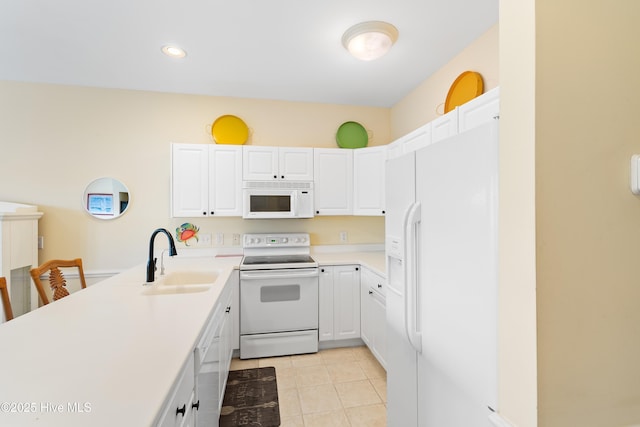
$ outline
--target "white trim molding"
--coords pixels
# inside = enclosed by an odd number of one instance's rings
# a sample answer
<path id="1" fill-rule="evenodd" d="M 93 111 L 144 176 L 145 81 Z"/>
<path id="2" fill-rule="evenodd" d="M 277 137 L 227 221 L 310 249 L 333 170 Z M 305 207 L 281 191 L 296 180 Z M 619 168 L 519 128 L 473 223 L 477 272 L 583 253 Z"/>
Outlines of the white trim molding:
<path id="1" fill-rule="evenodd" d="M 492 412 L 489 416 L 489 420 L 493 423 L 494 426 L 499 427 L 517 427 L 512 425 L 512 424 L 508 422 L 497 413 L 496 412 Z"/>

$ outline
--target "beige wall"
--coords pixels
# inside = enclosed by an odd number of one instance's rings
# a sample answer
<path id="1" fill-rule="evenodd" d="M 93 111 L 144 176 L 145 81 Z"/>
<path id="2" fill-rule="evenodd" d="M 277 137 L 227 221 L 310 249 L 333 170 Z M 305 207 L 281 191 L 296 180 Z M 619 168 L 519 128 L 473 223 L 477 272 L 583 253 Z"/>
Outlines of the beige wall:
<path id="1" fill-rule="evenodd" d="M 483 78 L 485 91 L 495 88 L 499 85 L 498 60 L 498 25 L 495 25 L 451 60 L 448 64 L 429 77 L 391 109 L 391 133 L 392 139 L 396 139 L 429 122 L 443 114 L 445 100 L 451 85 L 462 72 L 469 70 L 479 72 Z"/>
<path id="2" fill-rule="evenodd" d="M 598 1 L 593 2 L 536 0 L 536 175 L 539 425 L 546 427 L 574 426 L 589 427 L 640 424 L 640 245 L 640 199 L 629 191 L 629 163 L 631 155 L 640 152 L 640 81 L 636 73 L 640 69 L 639 38 L 640 3 L 636 0 Z"/>
<path id="3" fill-rule="evenodd" d="M 171 230 L 190 219 L 169 219 L 169 200 L 170 142 L 213 143 L 207 127 L 222 114 L 234 114 L 243 118 L 252 130 L 249 143 L 254 145 L 336 147 L 335 132 L 341 123 L 352 119 L 361 123 L 373 134 L 370 146 L 389 143 L 389 109 L 379 108 L 183 95 L 51 85 L 0 82 L 0 200 L 38 205 L 45 214 L 40 221 L 40 234 L 44 236 L 44 250 L 40 250 L 39 259 L 83 257 L 87 271 L 116 271 L 144 262 L 147 256 L 149 235 L 157 227 L 167 227 Z M 360 217 L 325 217 L 288 223 L 277 221 L 246 221 L 236 218 L 219 219 L 215 218 L 191 219 L 204 233 L 225 232 L 225 246 L 232 245 L 231 234 L 252 231 L 272 231 L 272 228 L 311 232 L 313 244 L 339 244 L 339 231 L 348 231 L 349 243 L 382 243 L 384 239 L 384 218 Z M 81 198 L 85 185 L 101 176 L 112 176 L 126 183 L 131 193 L 130 209 L 124 216 L 111 222 L 90 218 L 82 209 Z"/>

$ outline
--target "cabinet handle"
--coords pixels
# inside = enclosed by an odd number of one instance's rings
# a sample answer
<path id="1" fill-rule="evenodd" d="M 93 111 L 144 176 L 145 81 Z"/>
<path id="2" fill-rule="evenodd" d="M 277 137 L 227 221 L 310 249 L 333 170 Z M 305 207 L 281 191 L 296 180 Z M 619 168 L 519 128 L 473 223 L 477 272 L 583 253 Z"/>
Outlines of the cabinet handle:
<path id="1" fill-rule="evenodd" d="M 231 309 L 231 307 L 229 306 L 227 307 L 226 308 L 225 313 L 229 313 Z"/>
<path id="2" fill-rule="evenodd" d="M 197 411 L 199 408 L 199 399 L 197 402 L 192 404 L 192 408 L 195 408 Z"/>
<path id="3" fill-rule="evenodd" d="M 382 286 L 379 282 L 377 285 L 378 288 L 382 288 Z"/>
<path id="4" fill-rule="evenodd" d="M 182 404 L 184 405 L 180 408 L 177 408 L 176 411 L 176 417 L 178 414 L 182 414 L 180 415 L 184 416 L 186 412 L 186 404 Z"/>
<path id="5" fill-rule="evenodd" d="M 373 293 L 374 292 L 370 290 L 368 291 L 369 295 L 372 295 Z"/>

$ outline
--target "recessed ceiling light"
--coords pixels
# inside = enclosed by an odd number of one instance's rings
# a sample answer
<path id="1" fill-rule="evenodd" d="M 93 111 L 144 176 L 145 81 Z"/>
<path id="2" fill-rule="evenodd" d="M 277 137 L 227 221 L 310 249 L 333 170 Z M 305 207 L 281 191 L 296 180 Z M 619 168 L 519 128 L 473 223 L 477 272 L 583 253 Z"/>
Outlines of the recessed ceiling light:
<path id="1" fill-rule="evenodd" d="M 369 21 L 354 25 L 345 32 L 342 38 L 342 42 L 345 48 L 355 57 L 362 60 L 371 60 L 376 59 L 386 54 L 398 38 L 398 30 L 392 25 L 388 23 L 380 21 Z"/>
<path id="2" fill-rule="evenodd" d="M 162 47 L 162 52 L 166 55 L 170 57 L 177 58 L 183 58 L 186 56 L 186 52 L 181 48 L 173 45 L 167 45 Z"/>

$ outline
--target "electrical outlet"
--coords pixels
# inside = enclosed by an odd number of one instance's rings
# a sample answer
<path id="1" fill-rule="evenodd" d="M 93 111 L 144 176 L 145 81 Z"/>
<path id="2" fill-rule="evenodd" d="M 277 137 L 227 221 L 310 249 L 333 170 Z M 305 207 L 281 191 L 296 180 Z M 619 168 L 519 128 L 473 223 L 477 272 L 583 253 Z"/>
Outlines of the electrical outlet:
<path id="1" fill-rule="evenodd" d="M 216 245 L 218 246 L 222 246 L 224 243 L 224 234 L 220 232 L 216 233 Z"/>
<path id="2" fill-rule="evenodd" d="M 347 242 L 348 240 L 348 236 L 346 231 L 342 231 L 341 233 L 340 231 L 340 241 L 343 242 Z"/>
<path id="3" fill-rule="evenodd" d="M 236 233 L 234 233 L 233 236 L 233 245 L 235 246 L 239 246 L 240 244 L 240 234 Z"/>
<path id="4" fill-rule="evenodd" d="M 212 237 L 210 233 L 204 233 L 206 234 L 201 234 L 200 237 L 199 245 L 202 246 L 211 246 L 212 244 Z"/>

